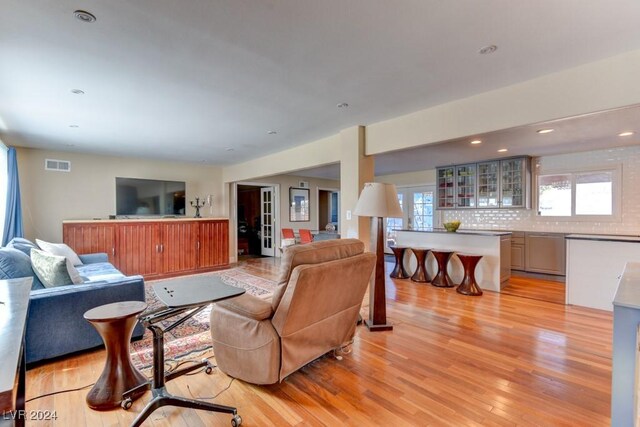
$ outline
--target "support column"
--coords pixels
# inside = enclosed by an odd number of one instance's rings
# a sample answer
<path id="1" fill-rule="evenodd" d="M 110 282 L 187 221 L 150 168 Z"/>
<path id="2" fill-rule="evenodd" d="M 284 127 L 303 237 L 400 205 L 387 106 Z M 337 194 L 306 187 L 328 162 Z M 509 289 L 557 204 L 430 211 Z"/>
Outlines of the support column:
<path id="1" fill-rule="evenodd" d="M 374 157 L 365 155 L 365 126 L 356 126 L 340 131 L 341 148 L 340 169 L 340 184 L 341 228 L 340 233 L 342 238 L 358 238 L 364 242 L 368 251 L 370 247 L 370 219 L 366 217 L 357 217 L 353 213 L 359 196 L 365 182 L 374 182 Z"/>

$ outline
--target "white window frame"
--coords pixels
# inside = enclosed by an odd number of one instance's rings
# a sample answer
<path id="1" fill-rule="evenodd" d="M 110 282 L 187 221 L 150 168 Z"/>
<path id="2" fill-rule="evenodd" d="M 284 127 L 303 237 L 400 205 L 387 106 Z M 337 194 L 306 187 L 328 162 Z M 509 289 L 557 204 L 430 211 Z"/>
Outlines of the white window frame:
<path id="1" fill-rule="evenodd" d="M 537 171 L 535 179 L 535 187 L 532 195 L 534 199 L 535 213 L 535 218 L 539 221 L 556 221 L 579 222 L 613 222 L 620 221 L 622 216 L 622 164 L 612 164 L 586 168 L 568 169 L 560 169 Z M 592 172 L 612 172 L 612 215 L 576 215 L 576 175 Z M 539 204 L 539 179 L 541 176 L 554 175 L 564 175 L 562 174 L 570 175 L 571 183 L 571 216 L 544 216 L 540 215 Z"/>

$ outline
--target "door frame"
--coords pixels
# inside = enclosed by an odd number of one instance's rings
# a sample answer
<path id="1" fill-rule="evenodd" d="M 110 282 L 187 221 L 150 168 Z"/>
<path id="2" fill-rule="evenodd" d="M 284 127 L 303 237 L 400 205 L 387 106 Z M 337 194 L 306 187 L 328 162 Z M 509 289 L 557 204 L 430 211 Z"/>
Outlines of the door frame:
<path id="1" fill-rule="evenodd" d="M 243 185 L 259 187 L 270 187 L 274 188 L 274 201 L 275 205 L 274 212 L 274 216 L 276 220 L 276 225 L 274 229 L 278 231 L 274 236 L 274 249 L 275 257 L 281 257 L 280 250 L 276 250 L 281 246 L 281 235 L 280 231 L 281 227 L 280 206 L 280 184 L 254 181 L 239 181 L 231 183 L 231 206 L 230 206 L 232 214 L 230 215 L 233 220 L 234 228 L 233 233 L 230 229 L 230 241 L 233 242 L 234 252 L 234 258 L 237 263 L 238 258 L 237 251 L 238 244 L 237 237 L 238 212 L 237 207 L 237 185 Z"/>
<path id="2" fill-rule="evenodd" d="M 409 196 L 418 191 L 428 191 L 432 190 L 433 194 L 433 206 L 432 225 L 434 228 L 439 226 L 439 219 L 436 208 L 435 199 L 436 199 L 435 194 L 436 188 L 435 184 L 411 184 L 407 185 L 397 186 L 397 193 L 403 195 L 402 212 L 403 210 L 403 228 L 408 229 L 412 229 L 413 215 L 413 198 Z M 387 244 L 386 235 L 385 236 L 385 243 L 384 247 L 385 253 L 393 253 Z M 411 213 L 408 209 L 411 204 Z M 387 218 L 385 218 L 385 230 L 386 228 L 386 222 Z"/>
<path id="3" fill-rule="evenodd" d="M 338 228 L 337 232 L 340 233 L 341 229 L 340 212 L 340 188 L 320 187 L 316 187 L 316 211 L 317 225 L 318 231 L 325 231 L 320 229 L 319 218 L 320 218 L 319 211 L 320 207 L 319 202 L 319 191 L 325 191 L 334 192 L 338 193 Z"/>

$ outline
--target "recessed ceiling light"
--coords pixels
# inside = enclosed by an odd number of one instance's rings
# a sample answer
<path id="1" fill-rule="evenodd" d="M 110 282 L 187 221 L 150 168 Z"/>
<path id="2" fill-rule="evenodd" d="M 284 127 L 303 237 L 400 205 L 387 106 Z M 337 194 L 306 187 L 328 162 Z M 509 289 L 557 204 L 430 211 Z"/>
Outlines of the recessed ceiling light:
<path id="1" fill-rule="evenodd" d="M 88 23 L 92 23 L 96 21 L 96 19 L 95 15 L 94 15 L 89 12 L 81 10 L 75 10 L 74 13 L 75 18 L 83 22 Z"/>
<path id="2" fill-rule="evenodd" d="M 469 143 L 473 145 L 481 144 L 483 142 L 480 140 L 474 140 Z"/>
<path id="3" fill-rule="evenodd" d="M 73 89 L 72 88 L 71 93 L 79 95 L 85 94 L 86 93 L 82 90 L 78 89 Z"/>
<path id="4" fill-rule="evenodd" d="M 350 105 L 348 103 L 344 102 L 337 104 L 337 107 L 340 108 L 346 108 Z"/>
<path id="5" fill-rule="evenodd" d="M 483 55 L 494 53 L 497 49 L 497 46 L 495 45 L 489 45 L 481 48 L 478 52 Z"/>
<path id="6" fill-rule="evenodd" d="M 508 150 L 507 148 L 503 148 L 498 150 L 497 151 L 501 153 L 503 152 L 507 152 Z"/>
<path id="7" fill-rule="evenodd" d="M 231 152 L 235 150 L 234 148 L 228 147 L 230 148 L 226 148 L 226 151 Z"/>
<path id="8" fill-rule="evenodd" d="M 277 134 L 277 131 L 273 130 L 271 130 L 267 132 L 269 135 L 273 135 Z"/>
<path id="9" fill-rule="evenodd" d="M 630 136 L 634 134 L 634 132 L 632 131 L 626 131 L 624 132 L 620 133 L 617 135 L 621 137 Z"/>
<path id="10" fill-rule="evenodd" d="M 71 128 L 79 128 L 79 125 L 75 124 L 73 124 L 68 126 Z"/>
<path id="11" fill-rule="evenodd" d="M 554 131 L 554 129 L 550 128 L 546 129 L 543 129 L 537 130 L 538 135 L 539 134 L 543 134 L 550 133 Z"/>

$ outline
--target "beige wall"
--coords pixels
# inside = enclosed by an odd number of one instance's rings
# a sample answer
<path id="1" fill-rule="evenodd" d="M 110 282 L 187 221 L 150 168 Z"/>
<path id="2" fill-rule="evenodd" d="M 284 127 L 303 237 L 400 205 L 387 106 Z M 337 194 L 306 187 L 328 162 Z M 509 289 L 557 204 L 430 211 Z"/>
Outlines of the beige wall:
<path id="1" fill-rule="evenodd" d="M 430 170 L 411 172 L 406 173 L 376 176 L 374 181 L 383 183 L 394 184 L 399 187 L 408 186 L 435 185 L 436 177 L 436 173 L 435 169 Z"/>
<path id="2" fill-rule="evenodd" d="M 18 148 L 17 153 L 18 157 L 23 213 L 26 237 L 32 239 L 37 238 L 57 242 L 62 241 L 62 221 L 66 219 L 79 219 L 106 218 L 115 212 L 115 177 L 126 177 L 186 181 L 187 201 L 193 200 L 197 196 L 214 195 L 213 215 L 211 215 L 208 206 L 200 212 L 205 216 L 229 216 L 223 187 L 221 168 L 196 164 L 157 161 L 50 151 L 36 149 Z M 71 173 L 44 171 L 45 158 L 67 160 L 71 161 Z M 186 216 L 193 216 L 194 208 L 188 207 Z"/>

